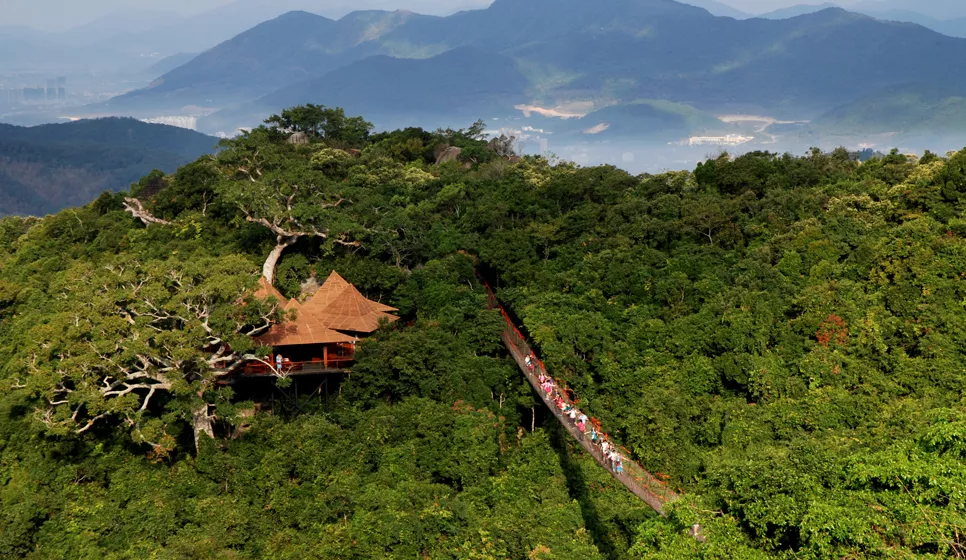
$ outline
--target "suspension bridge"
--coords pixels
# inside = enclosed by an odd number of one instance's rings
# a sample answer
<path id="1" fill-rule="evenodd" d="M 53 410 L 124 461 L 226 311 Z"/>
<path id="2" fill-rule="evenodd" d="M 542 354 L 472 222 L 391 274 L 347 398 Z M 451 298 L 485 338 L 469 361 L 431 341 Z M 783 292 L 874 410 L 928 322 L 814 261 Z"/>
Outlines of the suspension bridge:
<path id="1" fill-rule="evenodd" d="M 557 405 L 554 399 L 558 395 L 568 404 L 576 406 L 567 391 L 561 390 L 554 395 L 550 394 L 543 390 L 539 379 L 541 374 L 552 378 L 546 370 L 542 360 L 538 359 L 531 346 L 500 302 L 488 284 L 483 281 L 487 294 L 489 308 L 499 310 L 505 321 L 505 328 L 501 336 L 506 347 L 529 382 L 551 412 L 566 430 L 594 459 L 603 468 L 625 487 L 661 515 L 665 515 L 664 506 L 678 498 L 677 494 L 670 489 L 666 483 L 645 470 L 638 464 L 630 459 L 625 449 L 621 456 L 623 469 L 619 472 L 597 444 L 593 442 L 588 434 L 582 433 Z M 526 357 L 532 356 L 534 367 L 527 366 Z M 692 530 L 697 538 L 699 529 Z"/>

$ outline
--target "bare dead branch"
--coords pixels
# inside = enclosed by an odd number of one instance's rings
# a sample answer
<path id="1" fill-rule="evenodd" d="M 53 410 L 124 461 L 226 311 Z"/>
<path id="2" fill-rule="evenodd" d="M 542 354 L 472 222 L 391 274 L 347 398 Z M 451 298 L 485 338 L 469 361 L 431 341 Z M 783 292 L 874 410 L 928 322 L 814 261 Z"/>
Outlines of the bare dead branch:
<path id="1" fill-rule="evenodd" d="M 74 431 L 78 435 L 84 433 L 94 426 L 97 421 L 103 419 L 106 415 L 106 413 L 95 416 L 92 418 L 83 426 Z"/>
<path id="2" fill-rule="evenodd" d="M 133 198 L 125 198 L 124 209 L 132 214 L 136 218 L 140 220 L 147 226 L 154 224 L 163 225 L 171 225 L 171 222 L 161 219 L 155 217 L 146 210 L 140 200 Z"/>

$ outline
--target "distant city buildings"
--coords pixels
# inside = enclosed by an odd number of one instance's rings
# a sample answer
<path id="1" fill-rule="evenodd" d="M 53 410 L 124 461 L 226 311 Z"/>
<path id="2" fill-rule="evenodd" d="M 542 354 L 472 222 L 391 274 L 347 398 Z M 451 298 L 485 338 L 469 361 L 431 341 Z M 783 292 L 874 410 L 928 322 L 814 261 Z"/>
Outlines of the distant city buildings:
<path id="1" fill-rule="evenodd" d="M 23 101 L 23 90 L 20 88 L 8 88 L 0 87 L 0 104 L 10 106 L 20 105 Z"/>
<path id="2" fill-rule="evenodd" d="M 64 76 L 51 79 L 47 79 L 45 85 L 25 86 L 20 85 L 16 86 L 0 85 L 0 103 L 10 106 L 26 105 L 43 105 L 64 103 L 67 99 L 67 80 Z"/>
<path id="3" fill-rule="evenodd" d="M 22 99 L 25 104 L 42 104 L 47 102 L 46 89 L 42 87 L 31 87 L 29 88 L 23 88 L 23 95 Z"/>

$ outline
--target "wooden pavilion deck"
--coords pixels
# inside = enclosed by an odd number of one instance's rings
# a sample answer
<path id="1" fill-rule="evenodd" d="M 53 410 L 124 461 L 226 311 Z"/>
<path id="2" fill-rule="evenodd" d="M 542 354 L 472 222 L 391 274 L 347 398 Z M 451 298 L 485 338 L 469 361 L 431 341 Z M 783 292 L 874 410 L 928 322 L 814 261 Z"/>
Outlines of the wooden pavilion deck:
<path id="1" fill-rule="evenodd" d="M 333 373 L 343 373 L 349 370 L 355 359 L 354 356 L 343 358 L 330 358 L 326 360 L 316 360 L 300 362 L 293 362 L 287 361 L 283 363 L 280 372 L 273 371 L 275 368 L 259 362 L 248 363 L 242 371 L 243 377 L 277 377 L 279 373 L 284 377 Z"/>

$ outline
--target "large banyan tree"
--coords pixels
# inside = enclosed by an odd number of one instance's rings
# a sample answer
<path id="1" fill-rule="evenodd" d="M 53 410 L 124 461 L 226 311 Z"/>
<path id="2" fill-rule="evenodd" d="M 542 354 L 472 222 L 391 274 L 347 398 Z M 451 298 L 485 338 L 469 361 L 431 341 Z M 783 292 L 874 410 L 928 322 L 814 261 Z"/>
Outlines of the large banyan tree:
<path id="1" fill-rule="evenodd" d="M 212 406 L 226 395 L 214 390 L 218 380 L 239 369 L 255 346 L 251 337 L 263 333 L 277 318 L 276 305 L 241 296 L 253 293 L 257 275 L 250 262 L 239 256 L 164 259 L 142 262 L 125 256 L 103 266 L 80 264 L 56 277 L 54 289 L 63 296 L 44 322 L 30 333 L 35 345 L 26 352 L 26 383 L 43 398 L 44 405 L 35 412 L 54 433 L 84 433 L 106 423 L 128 427 L 135 440 L 151 445 L 160 453 L 174 447 L 172 424 L 185 420 L 192 425 L 197 446 L 202 435 L 214 436 Z"/>
<path id="2" fill-rule="evenodd" d="M 275 243 L 264 263 L 262 274 L 270 284 L 274 283 L 276 266 L 284 251 L 303 238 L 310 237 L 320 238 L 331 244 L 356 247 L 361 244 L 354 236 L 361 228 L 347 209 L 353 203 L 348 188 L 337 174 L 327 173 L 325 162 L 309 165 L 308 159 L 299 153 L 299 149 L 273 140 L 271 131 L 263 128 L 254 131 L 229 143 L 218 157 L 218 164 L 225 177 L 219 187 L 219 194 L 225 202 L 235 205 L 247 221 L 265 227 L 275 236 Z M 329 153 L 347 154 L 342 150 L 323 150 Z"/>

